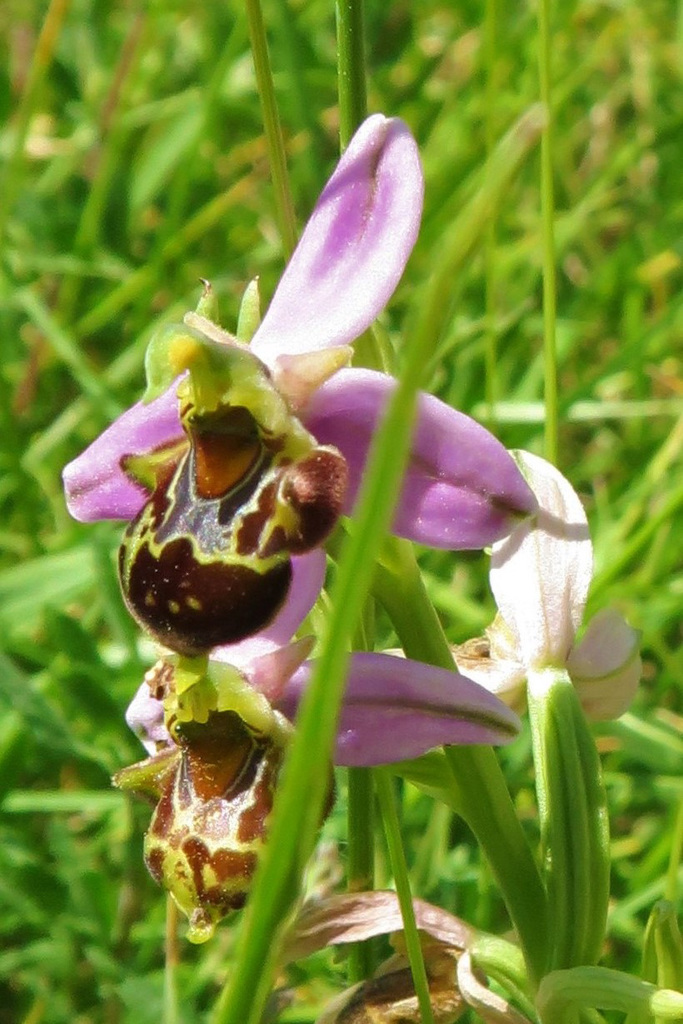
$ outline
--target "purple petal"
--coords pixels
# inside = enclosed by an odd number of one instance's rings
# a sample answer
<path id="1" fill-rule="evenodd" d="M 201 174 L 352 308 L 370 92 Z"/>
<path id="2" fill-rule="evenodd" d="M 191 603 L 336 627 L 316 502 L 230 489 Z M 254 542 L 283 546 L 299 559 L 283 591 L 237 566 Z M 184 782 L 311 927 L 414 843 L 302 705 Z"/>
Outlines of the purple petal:
<path id="1" fill-rule="evenodd" d="M 310 654 L 315 644 L 315 638 L 310 635 L 297 641 L 277 647 L 259 656 L 252 657 L 248 671 L 248 681 L 253 689 L 266 697 L 272 705 L 279 699 L 288 681 Z"/>
<path id="2" fill-rule="evenodd" d="M 498 440 L 478 423 L 430 395 L 422 394 L 419 399 L 417 420 L 410 457 L 392 529 L 396 534 L 430 546 L 451 549 L 479 549 L 508 534 L 520 516 L 525 516 L 537 509 L 536 499 L 513 459 Z M 349 469 L 348 510 L 355 504 L 368 451 L 381 411 L 396 383 L 392 377 L 375 371 L 353 368 L 341 370 L 320 388 L 311 399 L 303 417 L 307 427 L 321 443 L 335 445 L 347 459 Z"/>
<path id="3" fill-rule="evenodd" d="M 422 209 L 423 177 L 416 144 L 404 122 L 377 114 L 368 118 L 358 129 L 322 193 L 272 299 L 270 306 L 252 342 L 253 351 L 271 367 L 278 357 L 351 343 L 371 324 L 395 290 L 417 236 Z"/>
<path id="4" fill-rule="evenodd" d="M 314 605 L 324 584 L 326 567 L 326 556 L 324 548 L 317 548 L 303 555 L 292 557 L 292 568 L 293 574 L 289 592 L 285 603 L 271 623 L 259 635 L 280 644 L 289 642 Z"/>
<path id="5" fill-rule="evenodd" d="M 103 519 L 132 519 L 149 497 L 144 488 L 128 477 L 121 467 L 124 456 L 143 454 L 178 440 L 183 436 L 178 417 L 178 402 L 174 385 L 158 398 L 146 405 L 138 402 L 119 417 L 79 456 L 63 469 L 63 480 L 68 510 L 73 517 L 82 522 L 91 522 Z"/>
<path id="6" fill-rule="evenodd" d="M 370 766 L 418 757 L 431 748 L 445 744 L 501 744 L 513 738 L 519 727 L 518 717 L 501 702 L 477 684 L 456 672 L 389 655 L 358 653 L 352 656 L 346 693 L 338 727 L 335 763 L 349 766 Z M 277 707 L 293 720 L 313 666 L 310 661 L 300 668 L 286 688 Z"/>

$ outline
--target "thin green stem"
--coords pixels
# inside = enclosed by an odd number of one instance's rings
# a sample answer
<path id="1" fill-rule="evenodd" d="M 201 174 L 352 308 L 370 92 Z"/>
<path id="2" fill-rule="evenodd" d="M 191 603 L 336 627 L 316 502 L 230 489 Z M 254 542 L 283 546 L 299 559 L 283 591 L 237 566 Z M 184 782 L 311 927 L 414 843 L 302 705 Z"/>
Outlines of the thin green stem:
<path id="1" fill-rule="evenodd" d="M 388 612 L 406 653 L 428 663 L 453 669 L 453 657 L 440 621 L 427 592 L 422 574 L 418 565 L 412 545 L 408 542 L 394 537 L 390 537 L 385 540 L 376 571 L 373 589 L 376 597 Z"/>
<path id="2" fill-rule="evenodd" d="M 374 880 L 374 799 L 372 773 L 368 768 L 348 768 L 348 803 L 347 816 L 348 830 L 347 887 L 349 892 L 360 892 L 373 889 Z M 351 984 L 371 976 L 374 968 L 374 960 L 370 942 L 360 942 L 352 944 L 349 953 L 349 980 Z"/>
<path id="3" fill-rule="evenodd" d="M 358 126 L 367 114 L 364 42 L 363 0 L 335 0 L 336 17 L 340 148 L 343 152 Z M 368 769 L 350 768 L 348 774 L 347 840 L 348 844 L 348 888 L 351 892 L 372 889 L 374 880 L 374 798 L 372 774 Z M 352 983 L 371 976 L 374 968 L 373 948 L 370 942 L 353 943 L 349 955 L 349 979 Z M 365 607 L 365 615 L 359 624 L 355 645 L 357 649 L 372 650 L 374 637 L 369 637 L 366 627 L 368 620 L 374 627 L 374 603 L 370 597 Z M 370 331 L 365 334 L 371 340 Z"/>
<path id="4" fill-rule="evenodd" d="M 518 819 L 500 767 L 490 747 L 446 747 L 446 756 L 453 775 L 453 806 L 472 829 L 488 860 L 507 906 L 526 959 L 532 984 L 542 976 L 547 950 L 546 899 L 538 867 Z M 407 656 L 448 669 L 454 669 L 453 656 L 435 611 L 429 600 L 411 545 L 390 537 L 385 543 L 382 555 L 382 566 L 376 574 L 375 592 L 391 619 Z"/>
<path id="5" fill-rule="evenodd" d="M 297 238 L 296 224 L 287 168 L 286 156 L 276 99 L 268 51 L 265 29 L 259 0 L 245 0 L 250 40 L 263 118 L 271 172 L 275 194 L 276 213 L 284 250 L 287 257 L 293 252 Z"/>
<path id="6" fill-rule="evenodd" d="M 554 229 L 553 140 L 553 122 L 550 41 L 550 0 L 540 0 L 538 11 L 538 32 L 540 95 L 548 117 L 541 139 L 541 196 L 542 218 L 544 359 L 545 384 L 544 395 L 546 416 L 545 421 L 545 456 L 551 462 L 556 465 L 558 457 L 558 412 L 556 326 L 556 275 Z"/>
<path id="7" fill-rule="evenodd" d="M 374 887 L 375 819 L 374 789 L 370 768 L 348 768 L 347 841 L 347 888 L 350 893 L 370 890 Z M 353 984 L 372 976 L 375 964 L 371 940 L 350 944 L 348 963 L 349 982 Z M 375 602 L 370 596 L 366 602 L 355 632 L 353 646 L 355 650 L 372 651 L 374 647 L 375 631 Z"/>
<path id="8" fill-rule="evenodd" d="M 527 691 L 542 844 L 546 852 L 545 865 L 549 909 L 548 968 L 554 970 L 594 963 L 598 958 L 604 937 L 609 895 L 610 867 L 608 817 L 600 763 L 595 745 L 570 678 L 564 670 L 548 668 L 541 671 L 529 671 Z"/>
<path id="9" fill-rule="evenodd" d="M 535 986 L 543 975 L 547 956 L 547 903 L 539 869 L 515 811 L 500 766 L 492 749 L 484 746 L 446 747 L 445 753 L 454 777 L 454 787 L 461 815 L 472 830 L 486 857 L 506 905 L 526 961 L 531 984 Z"/>
<path id="10" fill-rule="evenodd" d="M 178 1006 L 178 997 L 176 979 L 176 973 L 179 960 L 178 949 L 178 909 L 173 899 L 168 894 L 166 906 L 165 953 L 164 985 L 163 992 L 163 1024 L 178 1024 L 179 1019 Z"/>
<path id="11" fill-rule="evenodd" d="M 626 1012 L 635 1008 L 651 1009 L 651 1001 L 656 992 L 654 985 L 613 969 L 598 967 L 578 967 L 571 969 L 553 971 L 545 977 L 540 987 L 537 1000 L 537 1007 L 543 1024 L 562 1024 L 576 1021 L 580 1010 L 589 1007 Z"/>
<path id="12" fill-rule="evenodd" d="M 422 1024 L 434 1024 L 428 982 L 420 940 L 415 919 L 409 876 L 402 841 L 398 811 L 396 806 L 395 783 L 386 769 L 375 769 L 374 774 L 378 803 L 384 827 L 391 864 L 403 921 L 405 943 L 421 1016 Z"/>
<path id="13" fill-rule="evenodd" d="M 486 327 L 485 371 L 485 398 L 490 419 L 494 419 L 494 410 L 497 399 L 497 300 L 496 249 L 497 239 L 495 210 L 487 223 L 484 246 Z M 485 98 L 485 110 L 484 125 L 487 165 L 490 161 L 495 145 L 497 70 L 496 33 L 497 9 L 497 0 L 486 0 L 484 26 Z"/>
<path id="14" fill-rule="evenodd" d="M 367 96 L 365 70 L 363 0 L 336 0 L 338 87 L 341 149 L 345 149 L 358 126 L 367 117 Z"/>

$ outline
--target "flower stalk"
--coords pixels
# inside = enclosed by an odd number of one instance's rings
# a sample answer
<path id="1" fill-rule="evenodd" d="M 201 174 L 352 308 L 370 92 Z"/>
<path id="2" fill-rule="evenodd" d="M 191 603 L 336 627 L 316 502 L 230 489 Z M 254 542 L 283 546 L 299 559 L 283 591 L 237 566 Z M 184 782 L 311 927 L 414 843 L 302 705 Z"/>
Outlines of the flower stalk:
<path id="1" fill-rule="evenodd" d="M 544 392 L 545 414 L 545 453 L 547 460 L 556 465 L 558 456 L 558 407 L 556 329 L 556 277 L 554 225 L 553 144 L 553 120 L 551 66 L 550 20 L 550 0 L 540 0 L 538 11 L 538 42 L 540 95 L 546 114 L 546 121 L 541 138 L 541 202 L 543 265 L 542 273 L 543 279 L 544 370 L 545 380 Z"/>
<path id="2" fill-rule="evenodd" d="M 336 0 L 337 70 L 340 149 L 344 151 L 358 126 L 367 115 L 367 96 L 365 70 L 364 33 L 364 0 Z M 374 789 L 372 773 L 367 769 L 350 767 L 348 772 L 347 842 L 348 846 L 347 883 L 349 893 L 373 889 L 374 871 Z M 371 976 L 374 965 L 373 949 L 371 942 L 357 942 L 352 945 L 349 952 L 349 981 L 353 984 Z M 364 650 L 372 650 L 371 638 L 367 635 L 368 605 L 358 629 L 362 642 L 356 646 Z"/>
<path id="3" fill-rule="evenodd" d="M 170 895 L 166 898 L 165 947 L 164 981 L 163 992 L 163 1013 L 162 1024 L 178 1024 L 180 1019 L 178 1002 L 177 970 L 179 961 L 178 942 L 178 907 Z"/>
<path id="4" fill-rule="evenodd" d="M 348 788 L 347 805 L 347 887 L 349 894 L 372 890 L 374 885 L 375 835 L 375 796 L 372 771 L 364 767 L 349 767 L 347 775 Z M 372 976 L 375 965 L 373 945 L 368 941 L 359 941 L 349 946 L 348 973 L 350 985 Z M 372 651 L 374 646 L 374 600 L 368 597 L 362 618 L 358 624 L 354 646 L 357 650 Z"/>
<path id="5" fill-rule="evenodd" d="M 544 978 L 538 992 L 537 1007 L 542 1024 L 572 1024 L 579 1019 L 579 1012 L 584 1009 L 593 1008 L 643 1014 L 642 1019 L 661 1024 L 683 1020 L 683 993 L 665 989 L 657 989 L 655 985 L 613 969 L 598 967 L 577 967 L 572 969 L 553 971 Z"/>
<path id="6" fill-rule="evenodd" d="M 545 878 L 547 882 L 550 935 L 549 970 L 596 963 L 604 937 L 609 891 L 609 834 L 606 801 L 599 758 L 576 691 L 567 672 L 560 669 L 548 668 L 528 675 L 528 697 L 542 843 L 545 853 Z"/>
<path id="7" fill-rule="evenodd" d="M 347 841 L 348 845 L 347 866 L 347 889 L 351 893 L 373 890 L 374 881 L 374 789 L 371 769 L 350 767 L 348 771 Z M 371 943 L 358 941 L 351 946 L 349 954 L 349 980 L 351 984 L 369 977 L 372 973 L 374 966 Z"/>
<path id="8" fill-rule="evenodd" d="M 275 199 L 277 218 L 285 255 L 289 257 L 294 250 L 297 238 L 296 222 L 287 169 L 286 155 L 277 105 L 260 0 L 246 0 L 246 11 L 252 52 L 262 113 Z"/>
<path id="9" fill-rule="evenodd" d="M 364 0 L 336 0 L 337 54 L 339 117 L 340 123 L 339 127 L 341 150 L 345 149 L 359 124 L 363 121 L 367 114 L 367 103 L 365 69 L 364 19 L 363 14 Z"/>
<path id="10" fill-rule="evenodd" d="M 374 769 L 373 774 L 377 791 L 377 795 L 385 832 L 391 865 L 401 910 L 406 948 L 423 1024 L 434 1024 L 428 981 L 420 939 L 417 929 L 407 866 L 402 841 L 399 818 L 396 804 L 395 783 L 387 769 Z"/>
<path id="11" fill-rule="evenodd" d="M 546 897 L 537 865 L 518 819 L 500 767 L 491 748 L 483 746 L 466 747 L 445 747 L 446 758 L 451 770 L 452 806 L 464 819 L 475 834 L 485 853 L 501 890 L 526 959 L 531 982 L 536 984 L 542 975 L 547 952 L 546 924 Z M 395 558 L 393 572 L 388 568 L 386 557 L 376 579 L 377 593 L 392 621 L 407 656 L 449 669 L 454 669 L 452 653 L 427 594 L 410 545 L 387 541 Z"/>

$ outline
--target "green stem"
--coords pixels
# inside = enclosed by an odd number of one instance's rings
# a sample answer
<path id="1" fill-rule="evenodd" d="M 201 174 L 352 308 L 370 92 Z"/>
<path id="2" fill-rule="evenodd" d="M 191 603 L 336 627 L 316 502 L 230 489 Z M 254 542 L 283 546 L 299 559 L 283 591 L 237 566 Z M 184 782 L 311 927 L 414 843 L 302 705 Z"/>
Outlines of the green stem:
<path id="1" fill-rule="evenodd" d="M 358 126 L 367 116 L 367 101 L 365 69 L 363 8 L 363 0 L 336 0 L 338 87 L 341 150 L 344 150 Z"/>
<path id="2" fill-rule="evenodd" d="M 551 86 L 550 28 L 550 0 L 540 0 L 538 14 L 540 95 L 546 111 L 547 120 L 541 139 L 541 195 L 542 217 L 544 358 L 545 383 L 544 396 L 546 414 L 545 425 L 545 456 L 551 462 L 556 465 L 558 456 L 558 412 L 556 326 L 556 276 L 554 230 L 554 195 L 552 155 L 553 121 Z"/>
<path id="3" fill-rule="evenodd" d="M 512 943 L 497 936 L 483 934 L 474 940 L 468 951 L 470 953 L 473 965 L 484 973 L 487 980 L 494 980 L 501 986 L 507 997 L 512 997 L 530 1021 L 535 1019 L 535 1008 L 529 996 L 527 972 L 523 957 L 518 947 Z"/>
<path id="4" fill-rule="evenodd" d="M 652 1011 L 657 1007 L 657 997 L 666 1002 L 666 992 L 658 993 L 654 985 L 613 969 L 598 967 L 579 967 L 571 969 L 554 971 L 545 977 L 539 989 L 537 1007 L 543 1024 L 571 1024 L 578 1019 L 580 1009 L 591 1007 L 624 1012 L 642 1010 L 650 1020 Z M 674 1005 L 672 1016 L 664 1019 L 681 1021 Z M 679 996 L 682 1005 L 683 996 Z M 678 1014 L 683 1007 L 679 1006 Z"/>
<path id="5" fill-rule="evenodd" d="M 374 884 L 374 803 L 372 774 L 368 768 L 348 768 L 348 779 L 347 837 L 348 845 L 347 872 L 347 885 L 349 893 L 371 890 Z M 349 953 L 349 982 L 353 984 L 371 976 L 374 968 L 374 960 L 370 942 L 352 943 Z"/>
<path id="6" fill-rule="evenodd" d="M 610 876 L 609 836 L 606 800 L 598 754 L 573 685 L 565 670 L 547 668 L 541 671 L 529 671 L 527 691 L 542 842 L 546 852 L 545 871 L 548 892 L 549 928 L 548 967 L 553 970 L 591 964 L 598 958 L 605 932 Z"/>
<path id="7" fill-rule="evenodd" d="M 375 822 L 374 788 L 370 769 L 350 767 L 348 772 L 347 837 L 347 887 L 349 892 L 361 892 L 374 888 Z M 375 966 L 372 939 L 351 944 L 349 950 L 349 982 L 353 984 L 371 976 Z M 357 625 L 353 644 L 354 650 L 372 651 L 374 647 L 375 631 L 375 608 L 373 599 L 369 597 L 365 603 L 362 616 Z"/>
<path id="8" fill-rule="evenodd" d="M 440 621 L 427 592 L 422 574 L 418 565 L 412 545 L 407 541 L 388 536 L 383 546 L 377 567 L 373 587 L 375 595 L 389 614 L 406 654 L 428 663 L 449 669 L 453 669 L 453 657 Z"/>
<path id="9" fill-rule="evenodd" d="M 374 773 L 378 802 L 382 817 L 392 869 L 403 921 L 405 943 L 421 1016 L 422 1024 L 434 1024 L 428 982 L 421 944 L 416 924 L 408 873 L 402 841 L 393 780 L 386 769 L 374 769 Z"/>
<path id="10" fill-rule="evenodd" d="M 547 953 L 546 899 L 538 868 L 517 816 L 500 767 L 490 747 L 448 747 L 445 752 L 452 772 L 455 807 L 473 831 L 488 860 L 507 906 L 526 959 L 532 983 L 537 983 L 542 975 Z M 435 611 L 429 600 L 411 545 L 390 537 L 385 543 L 382 555 L 382 568 L 376 573 L 375 592 L 391 619 L 407 656 L 448 669 L 454 669 L 452 654 Z"/>
<path id="11" fill-rule="evenodd" d="M 284 250 L 287 257 L 291 256 L 296 244 L 297 235 L 293 204 L 289 184 L 286 157 L 269 57 L 264 24 L 259 0 L 245 0 L 250 39 L 258 89 L 261 105 L 271 172 L 275 193 L 276 212 Z"/>
<path id="12" fill-rule="evenodd" d="M 487 223 L 484 246 L 486 326 L 485 375 L 485 398 L 490 419 L 494 420 L 494 410 L 497 399 L 497 332 L 496 315 L 497 311 L 496 290 L 496 217 L 494 212 Z M 485 111 L 484 126 L 487 164 L 490 162 L 495 143 L 496 103 L 496 14 L 497 0 L 486 0 L 484 27 L 485 97 Z"/>
<path id="13" fill-rule="evenodd" d="M 176 975 L 179 958 L 178 953 L 178 908 L 169 894 L 166 905 L 165 952 L 164 986 L 163 991 L 163 1024 L 178 1024 L 179 1020 Z"/>
<path id="14" fill-rule="evenodd" d="M 363 0 L 335 0 L 336 18 L 340 148 L 343 152 L 358 126 L 367 115 L 367 102 L 365 69 Z M 372 774 L 368 769 L 350 768 L 348 775 L 348 887 L 351 892 L 372 889 L 374 877 L 374 808 Z M 349 979 L 353 982 L 369 977 L 373 970 L 372 946 L 369 942 L 353 944 L 349 957 Z M 364 632 L 360 649 L 371 650 L 373 646 Z"/>
<path id="15" fill-rule="evenodd" d="M 516 813 L 499 764 L 492 748 L 483 746 L 447 747 L 445 753 L 454 776 L 454 788 L 462 817 L 472 830 L 486 857 L 506 905 L 526 961 L 531 984 L 536 986 L 543 974 L 547 957 L 547 902 L 538 867 Z"/>

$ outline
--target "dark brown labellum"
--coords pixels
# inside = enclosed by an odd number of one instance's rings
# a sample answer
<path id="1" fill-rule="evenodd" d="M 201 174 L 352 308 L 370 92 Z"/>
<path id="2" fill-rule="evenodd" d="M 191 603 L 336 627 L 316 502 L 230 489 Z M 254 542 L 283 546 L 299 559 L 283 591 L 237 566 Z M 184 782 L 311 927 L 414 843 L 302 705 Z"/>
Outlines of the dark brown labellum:
<path id="1" fill-rule="evenodd" d="M 190 445 L 178 463 L 159 479 L 153 494 L 126 531 L 119 555 L 119 572 L 124 596 L 131 613 L 149 634 L 170 649 L 187 656 L 202 654 L 216 646 L 239 641 L 259 631 L 274 617 L 286 598 L 291 579 L 290 555 L 306 552 L 322 542 L 341 513 L 347 478 L 346 462 L 336 449 L 319 447 L 294 460 L 284 454 L 282 439 L 261 438 L 251 415 L 243 408 L 229 408 L 188 427 Z"/>
<path id="2" fill-rule="evenodd" d="M 145 859 L 152 876 L 173 895 L 178 904 L 190 919 L 190 937 L 197 941 L 208 938 L 217 922 L 230 911 L 243 906 L 266 835 L 275 787 L 285 751 L 279 742 L 253 733 L 234 712 L 215 712 L 204 726 L 192 723 L 185 726 L 173 768 L 162 776 L 159 787 L 160 797 L 145 839 Z"/>

